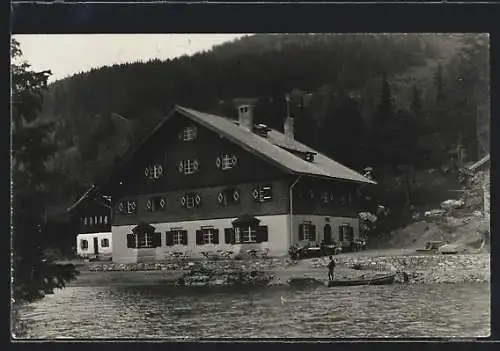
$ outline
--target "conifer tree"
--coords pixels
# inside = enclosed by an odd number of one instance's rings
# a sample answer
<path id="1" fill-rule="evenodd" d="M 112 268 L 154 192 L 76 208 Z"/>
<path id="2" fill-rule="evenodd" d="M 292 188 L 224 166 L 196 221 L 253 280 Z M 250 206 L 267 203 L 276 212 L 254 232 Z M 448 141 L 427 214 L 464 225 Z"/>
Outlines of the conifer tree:
<path id="1" fill-rule="evenodd" d="M 15 301 L 31 301 L 42 297 L 47 293 L 51 293 L 54 288 L 64 287 L 65 283 L 75 277 L 76 273 L 72 265 L 59 265 L 49 261 L 43 252 L 48 242 L 44 236 L 46 221 L 46 209 L 51 192 L 50 182 L 54 175 L 48 166 L 55 149 L 50 137 L 50 133 L 53 129 L 53 123 L 45 123 L 38 118 L 42 107 L 43 93 L 47 86 L 47 80 L 50 75 L 50 71 L 35 72 L 31 69 L 29 64 L 25 62 L 19 62 L 22 54 L 18 42 L 13 39 L 11 43 L 12 95 L 12 108 L 11 127 L 12 143 L 11 147 L 12 191 L 12 251 L 13 275 L 14 281 L 12 294 Z"/>

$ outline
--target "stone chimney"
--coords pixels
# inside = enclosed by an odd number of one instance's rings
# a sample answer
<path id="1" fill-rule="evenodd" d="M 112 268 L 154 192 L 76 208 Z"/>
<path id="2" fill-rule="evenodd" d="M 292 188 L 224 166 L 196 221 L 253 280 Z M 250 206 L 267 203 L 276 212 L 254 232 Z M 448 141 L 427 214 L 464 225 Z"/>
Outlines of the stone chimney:
<path id="1" fill-rule="evenodd" d="M 238 98 L 233 100 L 234 104 L 235 104 L 238 111 L 238 118 L 240 127 L 241 127 L 247 130 L 252 131 L 254 122 L 253 121 L 253 109 L 257 101 L 257 99 L 242 98 Z"/>
<path id="2" fill-rule="evenodd" d="M 290 111 L 290 97 L 287 95 L 285 99 L 286 103 L 286 107 L 287 113 L 284 123 L 284 129 L 285 139 L 287 143 L 292 143 L 294 140 L 294 118 L 291 116 Z"/>

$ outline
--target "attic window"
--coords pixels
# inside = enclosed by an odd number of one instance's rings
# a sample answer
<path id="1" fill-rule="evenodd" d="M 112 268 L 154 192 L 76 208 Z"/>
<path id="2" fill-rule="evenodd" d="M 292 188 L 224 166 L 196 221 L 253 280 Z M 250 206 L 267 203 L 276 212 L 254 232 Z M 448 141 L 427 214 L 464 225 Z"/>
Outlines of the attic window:
<path id="1" fill-rule="evenodd" d="M 163 168 L 162 165 L 158 164 L 154 164 L 147 167 L 144 172 L 145 176 L 149 178 L 150 179 L 158 179 L 162 176 L 163 172 Z"/>
<path id="2" fill-rule="evenodd" d="M 155 197 L 148 199 L 146 203 L 146 210 L 153 212 L 158 211 L 164 210 L 166 205 L 166 200 L 162 197 Z"/>
<path id="3" fill-rule="evenodd" d="M 271 185 L 260 185 L 253 188 L 253 189 L 251 194 L 255 202 L 266 202 L 271 200 L 272 198 L 272 189 Z"/>
<path id="4" fill-rule="evenodd" d="M 188 159 L 190 160 L 183 160 L 179 162 L 179 172 L 187 175 L 189 174 L 193 174 L 198 170 L 199 166 L 199 164 L 197 160 L 193 159 L 194 160 Z"/>
<path id="5" fill-rule="evenodd" d="M 183 129 L 181 135 L 180 133 L 180 138 L 184 141 L 190 141 L 196 139 L 197 135 L 197 127 L 195 126 L 188 126 Z"/>
<path id="6" fill-rule="evenodd" d="M 237 157 L 233 154 L 225 153 L 216 159 L 216 165 L 217 167 L 222 169 L 223 170 L 228 170 L 236 166 L 237 161 Z"/>

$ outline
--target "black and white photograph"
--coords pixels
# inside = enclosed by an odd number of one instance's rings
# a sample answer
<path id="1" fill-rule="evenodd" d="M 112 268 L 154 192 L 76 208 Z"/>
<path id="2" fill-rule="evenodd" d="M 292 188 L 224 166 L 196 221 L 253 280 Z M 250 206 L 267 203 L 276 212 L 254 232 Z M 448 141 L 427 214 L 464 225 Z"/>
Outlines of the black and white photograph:
<path id="1" fill-rule="evenodd" d="M 13 34 L 10 41 L 11 97 L 11 340 L 221 340 L 405 338 L 478 338 L 490 336 L 490 35 L 479 33 L 341 33 L 179 34 Z"/>

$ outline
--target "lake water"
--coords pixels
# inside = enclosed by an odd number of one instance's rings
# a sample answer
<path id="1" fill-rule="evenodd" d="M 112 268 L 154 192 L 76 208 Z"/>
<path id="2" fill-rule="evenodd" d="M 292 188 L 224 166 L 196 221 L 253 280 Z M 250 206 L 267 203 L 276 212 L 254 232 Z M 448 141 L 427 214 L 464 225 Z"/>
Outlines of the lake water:
<path id="1" fill-rule="evenodd" d="M 175 291 L 165 286 L 157 284 L 141 286 L 70 286 L 22 308 L 23 338 L 51 339 L 60 338 L 94 339 L 103 338 L 308 338 L 413 337 L 484 337 L 490 334 L 490 284 L 464 284 L 402 285 L 334 288 L 320 287 L 297 289 L 283 287 L 242 291 Z"/>

